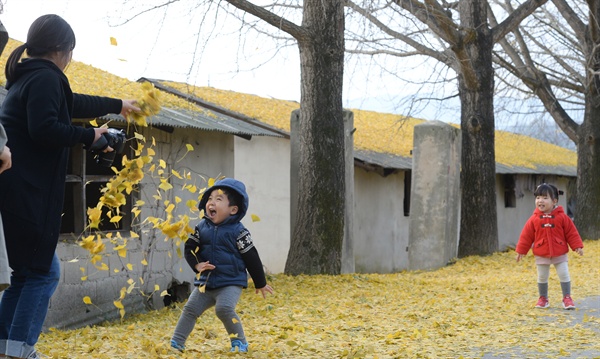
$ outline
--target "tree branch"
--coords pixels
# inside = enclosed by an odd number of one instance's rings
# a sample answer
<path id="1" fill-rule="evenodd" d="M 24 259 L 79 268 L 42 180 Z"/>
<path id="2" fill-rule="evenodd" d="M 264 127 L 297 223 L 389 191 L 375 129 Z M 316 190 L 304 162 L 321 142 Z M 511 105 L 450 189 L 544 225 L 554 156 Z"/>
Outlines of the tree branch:
<path id="1" fill-rule="evenodd" d="M 394 0 L 399 6 L 415 16 L 419 20 L 426 25 L 438 36 L 452 46 L 456 46 L 460 41 L 460 35 L 458 31 L 457 26 L 448 15 L 446 11 L 435 1 L 431 0 L 425 0 L 424 3 L 414 0 Z"/>
<path id="2" fill-rule="evenodd" d="M 368 20 L 382 31 L 387 34 L 405 43 L 415 49 L 419 53 L 433 58 L 449 66 L 453 66 L 447 55 L 443 53 L 432 49 L 399 32 L 393 30 L 383 23 L 371 12 L 359 6 L 350 0 L 346 0 L 346 6 L 358 13 Z"/>
<path id="3" fill-rule="evenodd" d="M 299 41 L 308 39 L 310 36 L 308 30 L 287 20 L 286 19 L 248 1 L 244 0 L 224 0 L 237 8 L 255 16 L 278 29 L 287 33 Z"/>
<path id="4" fill-rule="evenodd" d="M 493 42 L 496 43 L 501 39 L 505 37 L 512 29 L 517 28 L 520 23 L 528 16 L 541 6 L 545 4 L 549 0 L 528 0 L 520 6 L 509 14 L 509 16 L 501 23 L 493 28 L 492 31 Z"/>

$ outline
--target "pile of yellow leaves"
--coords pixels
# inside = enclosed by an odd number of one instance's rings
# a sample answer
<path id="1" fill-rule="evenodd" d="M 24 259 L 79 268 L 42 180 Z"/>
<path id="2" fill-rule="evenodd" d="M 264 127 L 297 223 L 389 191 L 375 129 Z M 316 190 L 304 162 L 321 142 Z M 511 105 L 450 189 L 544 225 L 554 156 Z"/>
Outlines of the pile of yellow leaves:
<path id="1" fill-rule="evenodd" d="M 129 316 L 119 322 L 69 331 L 53 330 L 42 335 L 37 347 L 40 352 L 54 358 L 84 359 L 125 358 L 129 359 L 148 358 L 226 358 L 231 356 L 254 358 L 482 358 L 484 353 L 495 358 L 529 358 L 600 357 L 600 312 L 581 305 L 581 301 L 600 300 L 600 240 L 585 242 L 585 255 L 581 257 L 571 252 L 569 261 L 575 301 L 579 306 L 577 310 L 567 311 L 560 306 L 560 285 L 554 269 L 551 273 L 549 288 L 551 307 L 546 310 L 534 309 L 537 298 L 537 278 L 534 260 L 530 254 L 523 262 L 515 263 L 515 252 L 504 252 L 485 257 L 471 256 L 436 271 L 421 271 L 390 274 L 351 274 L 335 276 L 288 276 L 281 274 L 269 276 L 268 280 L 275 290 L 275 294 L 264 299 L 252 289 L 245 290 L 237 307 L 250 343 L 250 352 L 246 354 L 229 353 L 229 337 L 211 309 L 201 316 L 186 345 L 188 349 L 183 353 L 172 350 L 168 343 L 181 311 L 182 303 L 154 312 Z"/>

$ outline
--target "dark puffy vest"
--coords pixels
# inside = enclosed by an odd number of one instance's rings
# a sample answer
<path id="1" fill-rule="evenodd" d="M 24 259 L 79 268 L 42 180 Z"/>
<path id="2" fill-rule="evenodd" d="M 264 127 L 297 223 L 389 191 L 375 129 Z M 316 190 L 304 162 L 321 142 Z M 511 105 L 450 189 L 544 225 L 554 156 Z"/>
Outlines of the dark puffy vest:
<path id="1" fill-rule="evenodd" d="M 237 238 L 244 227 L 241 223 L 237 222 L 227 221 L 217 226 L 208 220 L 203 219 L 197 226 L 201 240 L 200 245 L 201 250 L 197 254 L 198 257 L 215 265 L 215 269 L 202 272 L 200 279 L 195 281 L 195 285 L 203 285 L 206 283 L 206 289 L 214 289 L 232 285 L 238 285 L 246 288 L 248 283 L 246 267 L 237 246 Z"/>

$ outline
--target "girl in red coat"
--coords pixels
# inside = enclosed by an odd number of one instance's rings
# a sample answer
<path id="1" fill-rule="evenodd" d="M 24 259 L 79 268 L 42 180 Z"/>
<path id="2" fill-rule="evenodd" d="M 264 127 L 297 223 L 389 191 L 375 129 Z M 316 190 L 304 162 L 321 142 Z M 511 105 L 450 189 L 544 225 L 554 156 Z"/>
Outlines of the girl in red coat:
<path id="1" fill-rule="evenodd" d="M 561 285 L 564 309 L 574 309 L 575 305 L 571 297 L 571 283 L 569 274 L 567 253 L 569 252 L 569 247 L 580 255 L 583 255 L 583 242 L 573 222 L 565 213 L 562 207 L 557 205 L 558 199 L 558 189 L 553 185 L 544 183 L 537 187 L 534 193 L 536 200 L 536 208 L 533 214 L 525 224 L 516 247 L 517 257 L 517 263 L 532 249 L 537 264 L 539 299 L 535 308 L 549 308 L 548 291 L 548 282 L 551 264 L 555 266 Z"/>

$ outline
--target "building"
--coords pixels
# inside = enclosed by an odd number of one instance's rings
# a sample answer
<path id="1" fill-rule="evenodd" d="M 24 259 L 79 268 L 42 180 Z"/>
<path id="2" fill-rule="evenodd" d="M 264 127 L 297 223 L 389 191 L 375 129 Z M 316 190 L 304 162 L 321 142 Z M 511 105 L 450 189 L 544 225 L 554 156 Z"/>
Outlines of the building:
<path id="1" fill-rule="evenodd" d="M 67 186 L 62 235 L 58 250 L 62 263 L 62 279 L 47 316 L 46 327 L 70 328 L 115 318 L 120 315 L 114 301 L 122 302 L 128 312 L 160 307 L 177 296 L 183 297 L 194 276 L 181 256 L 182 240 L 165 240 L 165 235 L 144 220 L 149 217 L 164 218 L 169 203 L 197 202 L 199 190 L 206 186 L 206 179 L 222 176 L 236 177 L 246 183 L 250 199 L 250 208 L 244 222 L 251 232 L 268 272 L 283 273 L 290 242 L 291 210 L 291 162 L 290 119 L 298 103 L 208 88 L 198 88 L 183 84 L 148 79 L 132 82 L 74 61 L 67 71 L 73 90 L 77 92 L 124 98 L 138 98 L 142 92 L 142 82 L 149 82 L 162 91 L 163 108 L 159 114 L 150 119 L 150 127 L 138 127 L 127 123 L 118 115 L 97 120 L 125 130 L 130 138 L 143 138 L 140 142 L 152 147 L 154 165 L 165 165 L 144 178 L 137 190 L 133 191 L 122 211 L 118 229 L 105 214 L 101 229 L 112 237 L 103 239 L 107 245 L 107 254 L 98 262 L 92 263 L 89 252 L 79 246 L 87 225 L 86 211 L 98 202 L 101 189 L 115 173 L 95 163 L 92 155 L 81 148 L 73 148 Z M 392 273 L 408 269 L 408 254 L 413 133 L 414 126 L 426 121 L 402 116 L 365 111 L 354 111 L 353 150 L 353 225 L 354 271 L 361 273 Z M 515 245 L 523 225 L 534 209 L 533 189 L 541 182 L 555 183 L 565 194 L 559 203 L 567 208 L 571 187 L 576 177 L 576 156 L 574 152 L 524 136 L 498 131 L 496 135 L 498 224 L 501 249 Z M 193 215 L 187 206 L 176 206 L 172 216 Z M 10 40 L 0 61 L 3 65 L 15 42 Z M 131 158 L 136 148 L 132 139 L 124 154 Z M 161 184 L 166 182 L 173 187 L 162 191 Z M 196 211 L 190 223 L 194 225 L 198 219 Z M 80 125 L 88 126 L 88 120 L 77 120 Z M 93 305 L 83 303 L 87 296 Z M 125 245 L 126 250 L 112 251 Z M 2 88 L 0 100 L 6 95 Z M 136 217 L 132 209 L 140 210 Z"/>

